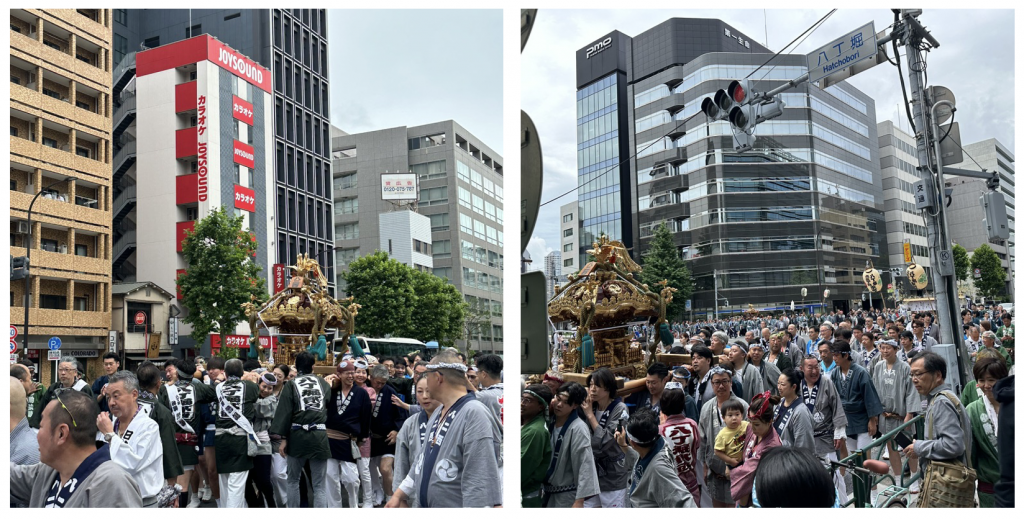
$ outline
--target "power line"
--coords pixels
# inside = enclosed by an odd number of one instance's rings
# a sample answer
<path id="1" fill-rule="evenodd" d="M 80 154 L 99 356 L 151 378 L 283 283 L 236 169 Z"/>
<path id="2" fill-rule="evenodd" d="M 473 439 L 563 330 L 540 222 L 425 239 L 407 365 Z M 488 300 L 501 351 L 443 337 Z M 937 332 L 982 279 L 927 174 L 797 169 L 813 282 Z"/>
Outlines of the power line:
<path id="1" fill-rule="evenodd" d="M 602 177 L 609 172 L 616 169 L 652 146 L 662 138 L 667 137 L 673 133 L 702 112 L 697 112 L 684 120 L 678 125 L 660 138 L 652 142 L 646 147 L 638 151 L 629 157 L 615 165 L 601 172 L 601 173 L 585 183 L 574 188 L 556 197 L 545 202 L 541 203 L 539 207 L 542 207 L 555 201 L 589 184 Z"/>
<path id="2" fill-rule="evenodd" d="M 743 79 L 747 79 L 759 70 L 775 59 L 777 57 L 788 49 L 795 42 L 803 36 L 823 22 L 834 13 L 838 9 L 833 9 L 821 19 L 806 30 L 800 35 L 776 53 L 764 63 L 758 67 Z"/>
<path id="3" fill-rule="evenodd" d="M 795 45 L 792 50 L 794 50 L 798 47 L 812 34 L 825 22 L 836 10 L 834 8 L 833 11 L 829 13 L 824 17 L 817 23 L 813 26 L 810 28 L 810 32 L 805 31 L 805 35 L 798 36 L 797 40 L 798 39 L 801 41 Z M 757 80 L 760 81 L 765 80 L 765 79 L 772 70 L 778 66 L 779 65 L 774 65 L 767 71 L 766 71 L 765 75 L 764 75 L 759 79 Z M 789 44 L 792 45 L 793 41 Z M 757 71 L 756 68 L 754 72 L 756 72 Z M 749 78 L 750 76 L 748 75 L 747 77 Z M 753 73 L 753 72 L 751 73 L 752 75 Z"/>

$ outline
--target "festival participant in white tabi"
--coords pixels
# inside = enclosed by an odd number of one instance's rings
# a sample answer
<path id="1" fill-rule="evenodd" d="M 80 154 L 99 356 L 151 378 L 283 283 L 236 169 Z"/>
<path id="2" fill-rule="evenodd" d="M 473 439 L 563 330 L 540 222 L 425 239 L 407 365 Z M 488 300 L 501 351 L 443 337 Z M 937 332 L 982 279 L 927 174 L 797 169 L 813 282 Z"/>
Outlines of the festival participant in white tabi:
<path id="1" fill-rule="evenodd" d="M 364 441 L 359 447 L 360 457 L 357 463 L 360 479 L 360 485 L 363 507 L 367 508 L 371 508 L 375 505 L 374 484 L 374 477 L 371 477 L 370 469 L 371 449 L 370 441 Z M 354 387 L 360 387 L 366 391 L 371 402 L 375 402 L 376 398 L 376 392 L 368 378 L 368 364 L 364 358 L 357 358 L 355 362 L 356 368 L 354 378 Z"/>
<path id="2" fill-rule="evenodd" d="M 623 461 L 623 454 L 615 441 L 615 431 L 624 424 L 629 415 L 626 405 L 617 395 L 617 383 L 614 375 L 607 367 L 602 367 L 587 376 L 586 384 L 589 390 L 588 395 L 580 409 L 583 419 L 589 426 L 591 434 L 591 442 L 601 490 L 600 495 L 585 499 L 584 508 L 624 508 L 627 493 L 628 473 Z M 663 393 L 659 392 L 659 403 Z"/>
<path id="3" fill-rule="evenodd" d="M 878 422 L 878 432 L 884 435 L 894 430 L 914 416 L 921 408 L 920 396 L 912 384 L 910 366 L 898 358 L 894 341 L 880 341 L 878 345 L 881 360 L 875 365 L 871 374 L 872 383 L 877 392 L 884 411 Z M 902 474 L 902 458 L 897 442 L 891 439 L 887 445 L 890 465 L 897 477 Z M 910 457 L 909 462 L 911 472 L 916 472 L 918 463 L 916 459 Z M 919 489 L 920 480 L 911 483 L 911 492 L 916 494 Z M 906 430 L 902 434 L 913 436 L 913 430 Z"/>
<path id="4" fill-rule="evenodd" d="M 295 357 L 295 364 L 298 375 L 284 387 L 279 398 L 278 406 L 270 432 L 283 438 L 279 453 L 287 458 L 288 486 L 287 505 L 292 508 L 300 508 L 300 477 L 307 462 L 309 462 L 315 509 L 327 507 L 327 460 L 331 458 L 331 452 L 326 431 L 327 403 L 331 388 L 325 380 L 313 374 L 314 354 L 304 350 Z"/>
<path id="5" fill-rule="evenodd" d="M 140 411 L 141 407 L 138 402 L 139 390 L 138 381 L 135 374 L 127 371 L 118 371 L 109 378 L 107 388 L 107 400 L 111 413 L 101 413 L 97 416 L 96 425 L 109 447 L 110 459 L 125 469 L 138 484 L 142 498 L 142 507 L 157 507 L 158 502 L 157 496 L 164 487 L 163 466 L 163 450 L 158 426 L 150 417 Z"/>
<path id="6" fill-rule="evenodd" d="M 457 352 L 446 349 L 433 358 L 425 373 L 431 398 L 438 401 L 442 407 L 436 409 L 428 424 L 428 432 L 417 460 L 413 463 L 411 471 L 389 501 L 386 507 L 401 507 L 407 496 L 414 506 L 424 508 L 500 507 L 502 503 L 502 486 L 500 482 L 499 453 L 500 437 L 489 410 L 468 393 L 465 364 L 460 362 Z"/>
<path id="7" fill-rule="evenodd" d="M 814 436 L 815 454 L 826 468 L 831 468 L 830 461 L 839 461 L 836 452 L 843 445 L 846 435 L 847 420 L 840 397 L 831 379 L 822 376 L 819 359 L 810 355 L 803 359 L 802 369 L 804 376 L 799 388 L 801 399 L 811 414 L 814 426 Z M 841 495 L 846 496 L 845 480 L 840 470 L 835 470 L 834 481 Z"/>
<path id="8" fill-rule="evenodd" d="M 40 410 L 45 409 L 51 400 L 54 399 L 57 392 L 65 391 L 71 389 L 82 392 L 94 399 L 94 395 L 88 383 L 81 379 L 79 372 L 77 367 L 78 363 L 75 357 L 64 355 L 58 363 L 58 383 L 52 384 L 42 395 L 38 408 Z M 41 412 L 36 412 L 32 414 L 29 422 L 31 427 L 38 429 L 40 425 L 42 414 Z"/>
<path id="9" fill-rule="evenodd" d="M 734 396 L 732 389 L 733 381 L 732 372 L 720 366 L 716 366 L 708 372 L 711 387 L 714 392 L 714 397 L 705 402 L 701 410 L 699 424 L 701 437 L 698 455 L 698 474 L 703 474 L 703 485 L 701 491 L 701 508 L 709 508 L 713 506 L 717 508 L 734 507 L 730 491 L 730 480 L 726 473 L 726 464 L 715 455 L 715 440 L 722 429 L 726 427 L 725 421 L 721 411 L 721 406 L 732 397 L 741 403 L 746 415 L 747 403 Z"/>
<path id="10" fill-rule="evenodd" d="M 421 410 L 405 421 L 397 437 L 394 472 L 394 485 L 393 492 L 397 492 L 400 485 L 409 474 L 412 463 L 416 461 L 420 453 L 428 431 L 428 424 L 431 416 L 440 403 L 431 398 L 427 385 L 427 378 L 418 374 L 415 386 L 417 401 Z"/>
<path id="11" fill-rule="evenodd" d="M 170 409 L 175 426 L 174 437 L 183 468 L 183 473 L 176 482 L 182 487 L 180 506 L 193 508 L 199 506 L 201 502 L 197 492 L 189 492 L 193 472 L 198 463 L 197 446 L 201 439 L 201 431 L 200 405 L 216 401 L 216 393 L 212 387 L 193 378 L 196 368 L 192 360 L 175 359 L 167 363 L 176 369 L 177 375 L 175 384 L 165 386 L 165 390 L 161 391 L 161 402 Z"/>
<path id="12" fill-rule="evenodd" d="M 649 408 L 641 408 L 630 417 L 624 431 L 616 432 L 615 437 L 620 448 L 625 455 L 625 465 L 630 468 L 629 493 L 629 504 L 631 508 L 695 508 L 696 504 L 693 497 L 679 478 L 672 456 L 658 430 L 659 420 L 658 414 Z"/>
<path id="13" fill-rule="evenodd" d="M 773 425 L 783 445 L 814 451 L 813 425 L 811 414 L 799 394 L 800 383 L 803 379 L 803 373 L 792 368 L 788 368 L 782 372 L 777 380 L 777 392 L 781 400 L 774 412 Z"/>
<path id="14" fill-rule="evenodd" d="M 39 410 L 42 416 L 37 438 L 40 462 L 32 465 L 10 465 L 10 493 L 12 502 L 27 503 L 29 508 L 140 508 L 142 503 L 138 482 L 119 465 L 110 459 L 110 446 L 104 443 L 98 449 L 96 440 L 99 409 L 94 397 L 77 391 L 58 392 L 48 406 Z"/>
<path id="15" fill-rule="evenodd" d="M 340 362 L 335 374 L 328 375 L 325 380 L 331 387 L 331 394 L 327 412 L 326 431 L 331 453 L 331 459 L 327 461 L 327 479 L 329 486 L 327 493 L 327 507 L 332 508 L 342 508 L 342 486 L 347 493 L 350 508 L 357 508 L 360 481 L 357 463 L 361 456 L 358 445 L 368 439 L 372 409 L 372 403 L 365 389 L 355 386 L 356 361 L 350 357 Z M 365 502 L 363 507 L 372 507 L 372 502 Z"/>
<path id="16" fill-rule="evenodd" d="M 742 391 L 736 395 L 748 403 L 753 396 L 762 393 L 765 389 L 761 374 L 757 368 L 748 364 L 746 359 L 748 350 L 747 344 L 741 340 L 734 340 L 728 352 L 729 359 L 733 365 L 734 376 L 740 380 Z"/>
<path id="17" fill-rule="evenodd" d="M 545 508 L 583 508 L 585 499 L 600 494 L 600 488 L 591 443 L 590 427 L 579 417 L 579 407 L 585 402 L 587 391 L 576 382 L 570 382 L 560 386 L 551 402 L 550 411 L 553 422 L 549 428 L 552 432 L 552 457 L 545 477 L 543 503 Z"/>
<path id="18" fill-rule="evenodd" d="M 248 444 L 252 440 L 254 447 L 259 443 L 252 424 L 255 419 L 255 403 L 259 396 L 259 388 L 253 379 L 259 380 L 257 374 L 244 372 L 242 361 L 236 358 L 226 361 L 224 369 L 226 380 L 216 386 L 218 406 L 216 417 L 215 452 L 220 491 L 220 497 L 217 501 L 218 508 L 245 508 L 244 486 L 249 472 L 253 467 Z M 255 448 L 251 454 L 255 456 Z"/>

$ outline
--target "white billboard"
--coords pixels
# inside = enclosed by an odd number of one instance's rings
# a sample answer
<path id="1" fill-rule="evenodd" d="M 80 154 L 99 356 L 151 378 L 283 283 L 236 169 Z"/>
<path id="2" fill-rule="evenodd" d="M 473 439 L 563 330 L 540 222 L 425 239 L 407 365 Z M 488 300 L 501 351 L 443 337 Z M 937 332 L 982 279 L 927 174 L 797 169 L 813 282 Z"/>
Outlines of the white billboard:
<path id="1" fill-rule="evenodd" d="M 381 175 L 382 200 L 418 200 L 417 183 L 417 175 L 414 173 L 387 173 Z"/>

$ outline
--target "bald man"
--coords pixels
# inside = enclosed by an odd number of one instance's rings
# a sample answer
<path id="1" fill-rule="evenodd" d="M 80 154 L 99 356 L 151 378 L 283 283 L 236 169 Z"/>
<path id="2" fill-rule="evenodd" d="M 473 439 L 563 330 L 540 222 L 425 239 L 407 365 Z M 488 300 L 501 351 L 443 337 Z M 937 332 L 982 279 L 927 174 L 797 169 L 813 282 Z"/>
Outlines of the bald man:
<path id="1" fill-rule="evenodd" d="M 26 416 L 26 403 L 27 395 L 24 387 L 17 378 L 10 376 L 10 462 L 16 465 L 30 465 L 40 463 L 39 452 L 35 429 L 30 428 Z"/>

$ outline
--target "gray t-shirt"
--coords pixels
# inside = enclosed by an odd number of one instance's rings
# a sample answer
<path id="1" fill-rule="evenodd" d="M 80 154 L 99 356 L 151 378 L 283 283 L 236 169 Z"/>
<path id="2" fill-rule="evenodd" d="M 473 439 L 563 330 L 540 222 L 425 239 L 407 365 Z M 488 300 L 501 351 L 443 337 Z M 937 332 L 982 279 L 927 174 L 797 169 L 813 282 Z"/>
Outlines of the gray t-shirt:
<path id="1" fill-rule="evenodd" d="M 440 431 L 435 431 L 434 427 L 444 414 L 443 408 L 436 409 L 428 425 L 428 432 L 413 468 L 414 489 L 409 501 L 415 506 L 419 507 L 421 486 L 425 484 L 427 489 L 427 508 L 460 508 L 497 506 L 502 504 L 502 488 L 498 463 L 500 443 L 500 434 L 490 416 L 491 411 L 483 404 L 472 398 L 458 410 L 447 431 L 437 438 L 439 450 L 430 477 L 426 478 L 424 472 L 424 458 L 428 447 Z"/>

